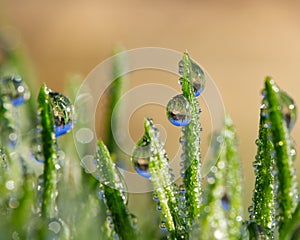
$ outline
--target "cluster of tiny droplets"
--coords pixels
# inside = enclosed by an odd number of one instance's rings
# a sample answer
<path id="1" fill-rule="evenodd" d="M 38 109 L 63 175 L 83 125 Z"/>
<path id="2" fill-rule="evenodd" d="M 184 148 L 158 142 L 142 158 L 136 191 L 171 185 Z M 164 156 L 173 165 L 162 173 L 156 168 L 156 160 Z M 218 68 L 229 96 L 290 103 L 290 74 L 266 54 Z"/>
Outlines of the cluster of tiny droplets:
<path id="1" fill-rule="evenodd" d="M 32 144 L 34 147 L 33 151 L 33 155 L 36 161 L 42 163 L 44 162 L 44 157 L 42 151 L 42 136 L 41 115 L 41 110 L 38 110 L 37 113 L 37 123 L 36 130 L 34 134 L 33 140 L 33 144 Z"/>
<path id="2" fill-rule="evenodd" d="M 0 86 L 0 93 L 1 97 L 0 104 L 4 111 L 2 117 L 4 118 L 1 124 L 8 124 L 4 128 L 9 130 L 2 135 L 8 138 L 4 140 L 8 147 L 15 147 L 20 137 L 19 129 L 18 112 L 19 112 L 17 108 L 28 100 L 30 96 L 30 93 L 27 86 L 23 81 L 21 77 L 17 76 L 12 76 L 1 79 Z"/>
<path id="3" fill-rule="evenodd" d="M 115 230 L 115 226 L 113 220 L 111 211 L 108 209 L 106 209 L 106 213 L 105 224 L 106 230 L 108 231 L 108 235 L 114 239 L 116 240 L 120 238 L 119 237 Z M 103 201 L 104 205 L 105 204 L 107 203 L 107 199 L 106 199 L 104 190 L 103 185 L 101 182 L 99 185 L 98 195 L 99 199 Z"/>
<path id="4" fill-rule="evenodd" d="M 163 144 L 159 140 L 159 132 L 157 128 L 153 125 L 153 121 L 149 118 L 146 123 L 149 124 L 150 128 L 149 134 L 152 141 L 150 150 L 151 152 L 150 156 L 155 158 L 159 158 L 161 164 L 160 169 L 160 173 L 163 177 L 160 182 L 161 186 L 154 191 L 154 195 L 153 199 L 157 202 L 157 211 L 162 214 L 161 219 L 160 227 L 162 231 L 167 231 L 167 224 L 165 219 L 167 218 L 162 211 L 161 204 L 159 197 L 159 193 L 166 192 L 170 197 L 169 202 L 173 203 L 177 202 L 176 196 L 174 194 L 173 189 L 177 189 L 174 180 L 174 175 L 171 168 L 169 166 L 168 162 L 169 162 L 167 154 L 163 147 Z M 178 207 L 176 206 L 172 211 L 178 212 Z M 153 159 L 151 160 L 155 161 L 158 159 Z M 165 199 L 161 200 L 165 202 Z"/>
<path id="5" fill-rule="evenodd" d="M 204 73 L 202 70 L 196 63 L 191 60 L 191 71 L 193 87 L 195 95 L 195 98 L 199 96 L 203 90 L 205 85 L 205 80 Z M 186 169 L 189 167 L 190 163 L 188 160 L 189 159 L 188 152 L 189 146 L 188 148 L 187 144 L 190 144 L 186 142 L 185 135 L 186 128 L 184 126 L 182 129 L 182 134 L 179 140 L 179 141 L 182 146 L 181 163 L 180 162 L 181 169 L 180 173 L 182 178 L 184 178 Z M 181 60 L 178 65 L 179 69 L 179 73 L 182 77 L 183 73 L 183 67 L 184 69 L 183 61 Z M 198 135 L 202 130 L 199 126 L 200 125 L 196 124 L 193 133 Z M 194 103 L 198 113 L 200 114 L 201 112 L 198 101 L 196 100 L 195 99 Z M 182 212 L 184 213 L 187 211 L 183 210 L 186 209 L 185 202 L 181 201 L 182 206 L 181 207 L 183 208 Z M 200 148 L 200 140 L 199 136 L 195 136 L 194 139 L 199 140 L 199 142 L 197 143 L 191 143 L 198 145 Z M 201 179 L 200 172 L 198 172 L 198 182 L 201 183 Z M 182 199 L 186 200 L 183 196 L 182 192 L 178 192 Z M 199 117 L 197 114 L 197 119 L 193 119 L 193 121 L 199 121 Z M 196 117 L 192 113 L 191 115 L 191 120 Z M 181 86 L 182 82 L 182 78 L 179 79 L 179 83 Z M 201 162 L 199 162 L 199 169 L 201 166 Z M 199 185 L 197 189 L 201 189 Z M 184 190 L 184 194 L 185 196 L 185 192 Z M 201 159 L 201 154 L 200 157 Z"/>
<path id="6" fill-rule="evenodd" d="M 37 205 L 37 213 L 40 214 L 41 214 L 42 208 L 42 201 L 44 190 L 44 177 L 42 173 L 37 179 L 37 200 L 38 198 Z"/>
<path id="7" fill-rule="evenodd" d="M 264 122 L 263 128 L 270 129 L 271 127 L 271 123 L 269 120 L 268 104 L 265 98 L 265 91 L 263 91 L 262 94 L 263 98 L 262 102 L 260 106 L 261 112 L 261 116 Z M 273 182 L 271 186 L 273 193 L 274 196 L 276 196 L 277 188 L 278 190 L 277 183 L 277 174 L 276 167 L 274 163 L 275 153 L 274 149 L 272 149 L 270 153 L 270 160 L 272 164 L 270 171 L 270 172 L 274 178 Z M 248 209 L 249 217 L 249 223 L 251 223 L 255 224 L 256 229 L 260 235 L 265 235 L 265 231 L 263 229 L 260 225 L 255 222 L 257 221 L 255 218 L 256 213 L 254 207 L 254 205 L 250 205 Z M 276 224 L 275 225 L 276 205 L 276 198 L 275 198 L 271 201 L 273 201 L 273 205 L 271 208 L 272 210 L 270 222 L 267 225 L 268 229 L 273 233 L 274 232 Z M 255 158 L 253 165 L 256 177 L 257 179 L 260 170 L 261 164 L 263 160 L 261 154 L 263 153 L 258 153 Z M 260 139 L 256 139 L 255 143 L 259 149 L 263 144 Z M 271 139 L 267 139 L 271 145 L 272 143 Z M 259 190 L 255 189 L 255 195 Z M 273 234 L 269 237 L 273 238 L 274 236 Z M 254 201 L 253 204 L 255 204 Z"/>
<path id="8" fill-rule="evenodd" d="M 98 168 L 98 173 L 99 175 L 97 177 L 100 182 L 99 192 L 99 197 L 103 199 L 105 202 L 106 200 L 104 196 L 103 185 L 103 184 L 111 187 L 118 190 L 121 194 L 122 199 L 125 205 L 126 203 L 127 205 L 128 197 L 128 193 L 126 187 L 126 185 L 121 176 L 120 177 L 121 174 L 116 167 L 115 163 L 112 163 L 113 173 L 113 179 L 110 179 L 107 173 L 107 171 L 106 167 L 98 153 L 97 152 L 95 162 L 97 170 Z"/>

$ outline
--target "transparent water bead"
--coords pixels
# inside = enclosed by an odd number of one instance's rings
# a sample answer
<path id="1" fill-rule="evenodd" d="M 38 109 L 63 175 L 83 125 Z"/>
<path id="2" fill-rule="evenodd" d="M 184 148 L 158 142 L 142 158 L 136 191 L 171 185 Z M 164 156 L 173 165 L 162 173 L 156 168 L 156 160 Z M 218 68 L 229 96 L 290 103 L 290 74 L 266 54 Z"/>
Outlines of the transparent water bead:
<path id="1" fill-rule="evenodd" d="M 73 126 L 74 120 L 74 108 L 70 100 L 65 96 L 57 92 L 55 92 L 49 91 L 50 103 L 53 110 L 55 125 L 55 132 L 57 137 L 58 137 L 70 131 Z"/>
<path id="2" fill-rule="evenodd" d="M 221 200 L 223 209 L 227 211 L 228 211 L 230 206 L 229 201 L 229 199 L 227 195 L 228 194 L 224 194 Z"/>
<path id="3" fill-rule="evenodd" d="M 198 97 L 203 91 L 205 87 L 206 81 L 205 74 L 204 72 L 199 65 L 192 60 L 190 60 L 191 64 L 191 74 L 190 74 L 193 85 L 194 93 L 195 93 L 195 97 Z M 183 61 L 181 60 L 178 65 L 179 65 L 179 73 L 182 77 L 183 73 L 183 69 L 184 67 L 183 65 Z M 183 78 L 180 78 L 179 80 L 179 84 L 182 85 Z"/>
<path id="4" fill-rule="evenodd" d="M 283 91 L 280 91 L 279 94 L 281 102 L 281 110 L 283 114 L 287 127 L 289 130 L 290 131 L 292 130 L 295 124 L 297 116 L 297 109 L 293 99 Z"/>
<path id="5" fill-rule="evenodd" d="M 30 93 L 28 87 L 25 83 L 20 76 L 9 76 L 11 77 L 7 77 L 2 80 L 2 83 L 4 87 L 5 94 L 7 95 L 13 106 L 20 106 L 30 98 Z"/>
<path id="6" fill-rule="evenodd" d="M 135 170 L 138 174 L 146 178 L 150 178 L 151 177 L 151 173 L 149 171 L 149 164 L 151 151 L 149 142 L 145 139 L 134 148 L 131 159 Z"/>
<path id="7" fill-rule="evenodd" d="M 192 112 L 192 110 L 189 103 L 185 97 L 181 94 L 177 95 L 170 100 L 167 105 L 166 110 L 167 116 L 169 120 L 173 125 L 178 126 L 185 126 L 189 124 L 191 120 Z"/>
<path id="8" fill-rule="evenodd" d="M 167 231 L 167 229 L 166 222 L 162 221 L 159 225 L 159 226 L 162 231 Z"/>

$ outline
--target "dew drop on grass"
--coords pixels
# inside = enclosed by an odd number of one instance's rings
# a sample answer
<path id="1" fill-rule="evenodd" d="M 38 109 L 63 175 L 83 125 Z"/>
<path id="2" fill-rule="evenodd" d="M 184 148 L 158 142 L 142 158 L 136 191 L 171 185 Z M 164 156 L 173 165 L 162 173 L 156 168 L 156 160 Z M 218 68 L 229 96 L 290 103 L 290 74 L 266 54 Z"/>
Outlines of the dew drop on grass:
<path id="1" fill-rule="evenodd" d="M 57 137 L 58 137 L 70 131 L 74 123 L 74 108 L 70 100 L 65 96 L 57 92 L 55 92 L 49 91 L 50 103 L 51 106 L 53 111 L 54 116 L 55 128 L 55 133 Z"/>
<path id="2" fill-rule="evenodd" d="M 150 178 L 151 177 L 151 173 L 149 171 L 149 164 L 151 151 L 149 142 L 145 141 L 143 141 L 134 148 L 131 159 L 135 170 L 138 174 L 146 178 Z"/>
<path id="3" fill-rule="evenodd" d="M 185 126 L 189 124 L 191 120 L 192 110 L 189 103 L 185 97 L 181 94 L 177 95 L 170 100 L 167 105 L 166 110 L 167 116 L 169 120 L 173 125 L 178 126 Z"/>
<path id="4" fill-rule="evenodd" d="M 56 220 L 52 220 L 54 221 L 51 221 L 48 225 L 49 230 L 56 234 L 58 234 L 61 230 L 61 224 Z"/>
<path id="5" fill-rule="evenodd" d="M 191 60 L 191 78 L 195 95 L 195 97 L 198 97 L 203 91 L 205 87 L 206 81 L 205 74 L 204 72 L 198 64 Z M 179 73 L 182 77 L 183 73 L 183 64 L 182 60 L 181 60 L 178 65 L 179 65 Z M 182 85 L 183 79 L 184 78 L 180 78 L 179 80 L 179 84 Z"/>
<path id="6" fill-rule="evenodd" d="M 191 66 L 192 70 L 191 74 L 195 96 L 197 97 L 203 92 L 205 85 L 206 81 L 204 72 L 198 64 L 191 60 Z"/>
<path id="7" fill-rule="evenodd" d="M 230 206 L 229 201 L 229 199 L 227 195 L 228 194 L 224 194 L 221 200 L 223 209 L 227 211 L 228 211 Z"/>
<path id="8" fill-rule="evenodd" d="M 30 94 L 29 90 L 27 86 L 24 82 L 20 76 L 9 76 L 11 77 L 7 77 L 2 80 L 2 84 L 4 87 L 5 94 L 7 95 L 13 106 L 20 106 L 30 98 Z"/>
<path id="9" fill-rule="evenodd" d="M 254 209 L 252 205 L 250 207 L 249 205 L 248 211 L 250 215 L 253 215 L 254 213 Z"/>
<path id="10" fill-rule="evenodd" d="M 162 221 L 159 225 L 160 229 L 164 231 L 167 231 L 166 222 Z"/>
<path id="11" fill-rule="evenodd" d="M 279 92 L 279 93 L 281 105 L 281 110 L 283 114 L 288 130 L 291 131 L 293 128 L 295 124 L 297 116 L 297 109 L 294 103 L 294 100 L 284 92 L 282 91 Z"/>

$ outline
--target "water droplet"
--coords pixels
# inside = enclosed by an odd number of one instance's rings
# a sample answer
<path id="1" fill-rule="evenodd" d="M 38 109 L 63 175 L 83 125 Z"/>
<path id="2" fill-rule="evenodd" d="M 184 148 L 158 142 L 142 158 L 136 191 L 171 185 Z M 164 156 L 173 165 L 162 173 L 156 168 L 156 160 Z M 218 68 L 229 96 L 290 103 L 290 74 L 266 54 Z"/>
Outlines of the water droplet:
<path id="1" fill-rule="evenodd" d="M 48 226 L 48 229 L 56 234 L 57 234 L 59 233 L 61 229 L 61 224 L 56 220 L 54 220 L 50 222 Z"/>
<path id="2" fill-rule="evenodd" d="M 153 199 L 155 202 L 159 202 L 159 199 L 157 193 L 153 193 Z"/>
<path id="3" fill-rule="evenodd" d="M 223 232 L 218 229 L 214 232 L 214 235 L 215 239 L 223 239 L 223 235 L 224 236 Z"/>
<path id="4" fill-rule="evenodd" d="M 150 174 L 149 169 L 150 153 L 151 155 L 150 149 L 151 151 L 149 142 L 145 139 L 140 143 L 138 143 L 138 144 L 133 151 L 133 153 L 131 159 L 132 162 L 136 172 L 140 175 L 146 178 L 150 178 L 151 176 L 151 172 Z"/>
<path id="5" fill-rule="evenodd" d="M 197 97 L 203 92 L 205 85 L 206 81 L 204 72 L 198 64 L 191 60 L 191 66 L 192 70 L 191 74 L 194 91 L 195 92 L 195 96 Z"/>
<path id="6" fill-rule="evenodd" d="M 160 229 L 164 231 L 167 231 L 166 222 L 162 221 L 159 225 Z"/>
<path id="7" fill-rule="evenodd" d="M 69 99 L 65 96 L 57 92 L 55 92 L 49 91 L 50 103 L 53 110 L 55 126 L 55 132 L 57 137 L 58 137 L 70 131 L 73 125 L 74 121 L 74 108 Z"/>
<path id="8" fill-rule="evenodd" d="M 186 191 L 185 186 L 184 185 L 180 185 L 179 188 L 179 190 L 180 194 L 184 195 Z"/>
<path id="9" fill-rule="evenodd" d="M 20 76 L 11 76 L 3 79 L 2 82 L 4 86 L 5 90 L 5 95 L 6 93 L 11 102 L 13 106 L 19 106 L 21 105 L 30 98 L 30 93 L 27 86 L 24 82 Z"/>
<path id="10" fill-rule="evenodd" d="M 6 189 L 9 190 L 13 190 L 15 187 L 15 182 L 12 180 L 8 180 L 5 184 Z"/>
<path id="11" fill-rule="evenodd" d="M 159 203 L 157 205 L 157 210 L 160 214 L 162 211 L 162 209 Z"/>
<path id="12" fill-rule="evenodd" d="M 12 196 L 9 200 L 9 203 L 8 204 L 10 208 L 14 209 L 19 207 L 19 202 L 17 198 L 13 197 Z"/>
<path id="13" fill-rule="evenodd" d="M 185 137 L 183 136 L 182 135 L 179 139 L 179 143 L 182 145 L 184 145 L 185 141 Z"/>
<path id="14" fill-rule="evenodd" d="M 178 68 L 179 70 L 178 71 L 181 76 L 183 75 L 183 69 L 184 65 L 183 64 L 183 60 L 180 60 L 178 64 Z"/>
<path id="15" fill-rule="evenodd" d="M 166 109 L 168 118 L 171 123 L 176 126 L 185 126 L 189 124 L 190 123 L 192 111 L 189 103 L 185 97 L 181 94 L 177 95 L 170 100 L 167 105 Z"/>
<path id="16" fill-rule="evenodd" d="M 193 84 L 194 94 L 195 92 L 195 97 L 197 97 L 203 92 L 205 85 L 206 81 L 204 72 L 200 67 L 198 64 L 191 60 L 191 79 Z M 181 60 L 179 63 L 179 74 L 182 75 L 183 73 L 183 64 Z M 183 80 L 182 76 L 179 80 L 179 83 L 181 86 L 184 79 Z"/>
<path id="17" fill-rule="evenodd" d="M 223 209 L 227 211 L 228 211 L 230 206 L 229 203 L 229 199 L 227 195 L 228 194 L 224 194 L 221 200 Z"/>
<path id="18" fill-rule="evenodd" d="M 248 207 L 248 213 L 251 215 L 255 214 L 254 213 L 254 207 L 252 205 Z"/>
<path id="19" fill-rule="evenodd" d="M 284 116 L 284 117 L 287 127 L 289 130 L 290 131 L 292 130 L 295 124 L 297 116 L 297 109 L 294 103 L 294 100 L 284 92 L 280 90 L 280 94 L 279 94 L 281 102 L 281 110 Z"/>

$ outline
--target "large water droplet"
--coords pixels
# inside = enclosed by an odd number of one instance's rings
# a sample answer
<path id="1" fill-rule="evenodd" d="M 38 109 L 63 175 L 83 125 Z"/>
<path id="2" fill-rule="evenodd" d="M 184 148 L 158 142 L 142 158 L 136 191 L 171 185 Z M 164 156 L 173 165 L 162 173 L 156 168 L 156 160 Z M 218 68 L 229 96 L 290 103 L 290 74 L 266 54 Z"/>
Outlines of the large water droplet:
<path id="1" fill-rule="evenodd" d="M 297 117 L 297 109 L 294 103 L 294 100 L 284 92 L 280 90 L 279 94 L 281 102 L 281 110 L 283 114 L 287 127 L 289 130 L 290 132 L 293 128 Z"/>
<path id="2" fill-rule="evenodd" d="M 177 95 L 170 100 L 167 105 L 166 109 L 168 118 L 171 123 L 176 126 L 185 126 L 189 124 L 191 119 L 192 111 L 189 103 L 185 97 L 181 94 Z"/>
<path id="3" fill-rule="evenodd" d="M 197 97 L 203 92 L 205 85 L 206 81 L 204 72 L 199 65 L 192 60 L 191 61 L 191 66 L 192 70 L 191 75 L 193 86 L 195 94 L 196 98 Z"/>
<path id="4" fill-rule="evenodd" d="M 150 178 L 151 177 L 151 173 L 149 171 L 149 164 L 151 151 L 150 147 L 150 143 L 145 139 L 138 144 L 133 151 L 133 153 L 131 159 L 136 172 L 140 175 L 146 178 Z"/>
<path id="5" fill-rule="evenodd" d="M 51 91 L 49 92 L 50 102 L 51 106 L 53 110 L 55 125 L 55 132 L 57 137 L 58 137 L 70 131 L 73 125 L 74 121 L 74 108 L 69 99 L 65 96 L 57 92 L 53 92 Z"/>
<path id="6" fill-rule="evenodd" d="M 190 60 L 191 62 L 191 79 L 193 84 L 194 94 L 195 92 L 195 97 L 198 97 L 203 91 L 205 87 L 206 80 L 204 71 L 203 71 L 199 65 L 192 60 Z M 184 67 L 182 59 L 178 64 L 179 69 L 179 73 L 182 77 L 183 73 L 183 69 Z M 179 84 L 182 85 L 183 78 L 180 78 L 179 80 Z"/>
<path id="7" fill-rule="evenodd" d="M 2 84 L 4 85 L 5 93 L 8 97 L 12 104 L 12 105 L 17 106 L 21 105 L 30 98 L 30 94 L 29 90 L 27 86 L 20 76 L 9 76 L 11 77 L 7 77 L 2 80 Z"/>

